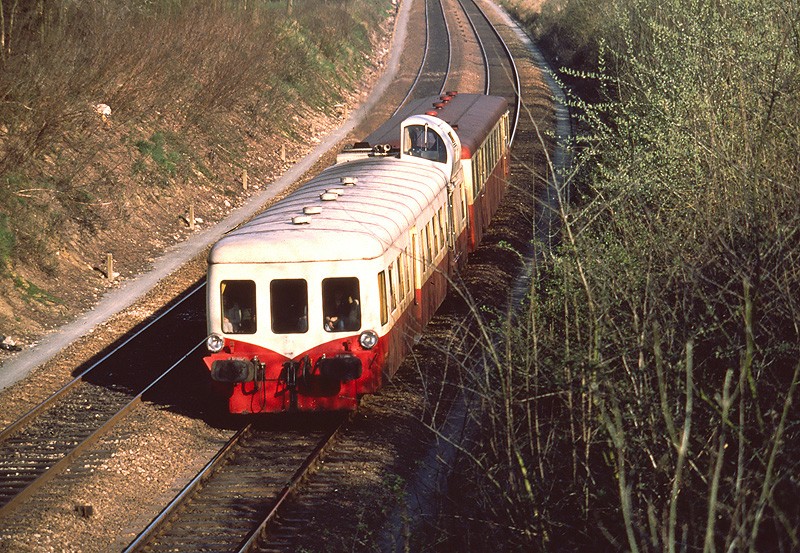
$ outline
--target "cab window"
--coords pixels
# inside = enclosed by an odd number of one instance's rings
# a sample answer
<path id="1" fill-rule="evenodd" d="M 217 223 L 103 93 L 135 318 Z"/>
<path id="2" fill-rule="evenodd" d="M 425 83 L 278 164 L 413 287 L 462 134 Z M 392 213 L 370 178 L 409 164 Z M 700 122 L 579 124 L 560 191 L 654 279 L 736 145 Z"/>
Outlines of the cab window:
<path id="1" fill-rule="evenodd" d="M 303 279 L 277 279 L 270 282 L 271 325 L 274 334 L 285 334 L 304 333 L 308 331 L 308 291 L 307 282 Z"/>
<path id="2" fill-rule="evenodd" d="M 432 160 L 444 163 L 447 161 L 447 153 L 444 142 L 440 136 L 432 129 L 426 125 L 410 125 L 405 128 L 404 145 L 404 152 L 405 154 Z"/>
<path id="3" fill-rule="evenodd" d="M 360 329 L 361 325 L 360 295 L 358 279 L 354 277 L 328 278 L 322 281 L 323 317 L 323 325 L 325 330 L 329 332 L 348 331 L 356 331 Z"/>
<path id="4" fill-rule="evenodd" d="M 222 332 L 229 334 L 252 334 L 256 332 L 256 305 L 255 282 L 248 280 L 227 280 L 221 282 L 222 316 Z"/>

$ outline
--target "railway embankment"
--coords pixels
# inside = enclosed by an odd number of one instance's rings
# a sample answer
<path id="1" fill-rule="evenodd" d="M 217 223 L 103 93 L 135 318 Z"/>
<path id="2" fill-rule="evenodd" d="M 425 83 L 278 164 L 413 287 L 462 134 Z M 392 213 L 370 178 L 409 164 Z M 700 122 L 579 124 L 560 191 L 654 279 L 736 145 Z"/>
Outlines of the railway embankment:
<path id="1" fill-rule="evenodd" d="M 186 1 L 178 3 L 151 3 L 132 10 L 89 5 L 52 12 L 13 6 L 14 31 L 4 35 L 0 148 L 0 332 L 26 351 L 71 322 L 77 338 L 130 302 L 120 294 L 104 307 L 100 300 L 121 289 L 140 295 L 202 250 L 201 233 L 238 211 L 240 220 L 248 214 L 240 208 L 265 200 L 267 189 L 315 148 L 328 133 L 349 119 L 352 110 L 365 102 L 377 75 L 384 72 L 397 6 L 390 2 L 319 6 L 272 4 L 254 6 Z M 131 283 L 146 272 L 153 276 L 134 293 Z M 17 355 L 11 348 L 0 351 L 2 366 Z M 52 356 L 63 344 L 46 353 Z"/>

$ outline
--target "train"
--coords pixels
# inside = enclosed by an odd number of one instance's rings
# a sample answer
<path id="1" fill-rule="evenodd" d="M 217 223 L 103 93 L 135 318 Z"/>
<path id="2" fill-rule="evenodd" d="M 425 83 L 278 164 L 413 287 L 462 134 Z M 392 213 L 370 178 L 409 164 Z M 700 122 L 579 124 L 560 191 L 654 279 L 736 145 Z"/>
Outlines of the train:
<path id="1" fill-rule="evenodd" d="M 217 241 L 209 251 L 206 300 L 208 353 L 203 359 L 215 388 L 227 399 L 229 412 L 238 414 L 355 410 L 362 395 L 374 393 L 392 377 L 446 296 L 453 277 L 479 243 L 506 190 L 509 171 L 510 121 L 508 99 L 497 96 L 453 92 L 412 101 L 365 138 L 339 151 L 335 162 L 296 190 Z"/>

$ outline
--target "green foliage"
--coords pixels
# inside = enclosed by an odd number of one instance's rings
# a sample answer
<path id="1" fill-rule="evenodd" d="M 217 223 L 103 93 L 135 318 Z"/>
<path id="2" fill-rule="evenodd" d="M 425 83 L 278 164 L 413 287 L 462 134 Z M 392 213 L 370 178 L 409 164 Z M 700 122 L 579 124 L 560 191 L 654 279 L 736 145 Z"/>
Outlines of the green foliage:
<path id="1" fill-rule="evenodd" d="M 800 528 L 800 505 L 787 499 L 800 493 L 795 471 L 800 448 L 793 438 L 800 430 L 800 403 L 797 394 L 800 372 L 800 188 L 797 183 L 800 132 L 800 7 L 778 0 L 689 1 L 613 0 L 591 9 L 584 0 L 568 0 L 548 3 L 536 21 L 540 37 L 559 35 L 559 59 L 575 63 L 568 73 L 573 82 L 588 81 L 589 95 L 571 97 L 582 128 L 573 196 L 559 249 L 537 263 L 527 321 L 510 318 L 501 345 L 483 344 L 493 352 L 487 375 L 467 386 L 481 391 L 486 445 L 474 458 L 481 459 L 478 503 L 489 503 L 488 513 L 502 513 L 527 536 L 507 538 L 512 548 L 549 550 L 750 551 L 796 549 Z M 482 546 L 496 545 L 493 533 Z"/>
<path id="2" fill-rule="evenodd" d="M 24 297 L 29 301 L 33 301 L 44 304 L 59 304 L 63 303 L 62 300 L 51 294 L 37 285 L 18 276 L 14 276 L 13 281 L 15 287 L 23 292 Z"/>
<path id="3" fill-rule="evenodd" d="M 181 162 L 182 156 L 180 152 L 174 149 L 170 148 L 167 144 L 168 137 L 174 140 L 175 136 L 170 133 L 156 132 L 147 140 L 137 141 L 135 144 L 140 153 L 151 158 L 161 170 L 171 176 L 175 175 L 177 171 L 177 166 Z"/>
<path id="4" fill-rule="evenodd" d="M 7 215 L 0 213 L 0 272 L 4 272 L 7 270 L 12 254 L 15 243 L 15 236 L 9 225 L 9 219 Z"/>

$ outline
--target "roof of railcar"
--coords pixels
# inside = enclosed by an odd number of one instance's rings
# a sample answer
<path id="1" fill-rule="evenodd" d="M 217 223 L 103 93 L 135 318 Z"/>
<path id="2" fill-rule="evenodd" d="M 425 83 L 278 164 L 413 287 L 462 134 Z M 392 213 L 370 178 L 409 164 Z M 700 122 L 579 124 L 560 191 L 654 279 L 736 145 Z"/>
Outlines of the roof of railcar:
<path id="1" fill-rule="evenodd" d="M 216 243 L 209 254 L 209 263 L 282 263 L 377 258 L 408 229 L 446 186 L 447 176 L 431 162 L 403 161 L 393 156 L 358 160 L 329 167 L 312 180 L 247 223 L 232 231 Z M 322 213 L 309 215 L 310 223 L 294 225 L 292 218 L 303 215 L 305 207 L 320 207 Z M 323 201 L 319 196 L 332 187 L 343 191 L 336 201 Z M 343 177 L 357 178 L 356 186 L 345 186 L 340 182 Z"/>
<path id="2" fill-rule="evenodd" d="M 448 123 L 457 133 L 462 145 L 462 159 L 470 158 L 485 139 L 489 132 L 508 109 L 508 100 L 502 97 L 473 94 L 456 94 L 440 108 L 435 108 L 433 104 L 440 104 L 444 101 L 437 96 L 411 101 L 364 140 L 371 145 L 388 144 L 395 148 L 400 148 L 400 125 L 407 117 L 436 110 L 438 117 Z"/>

